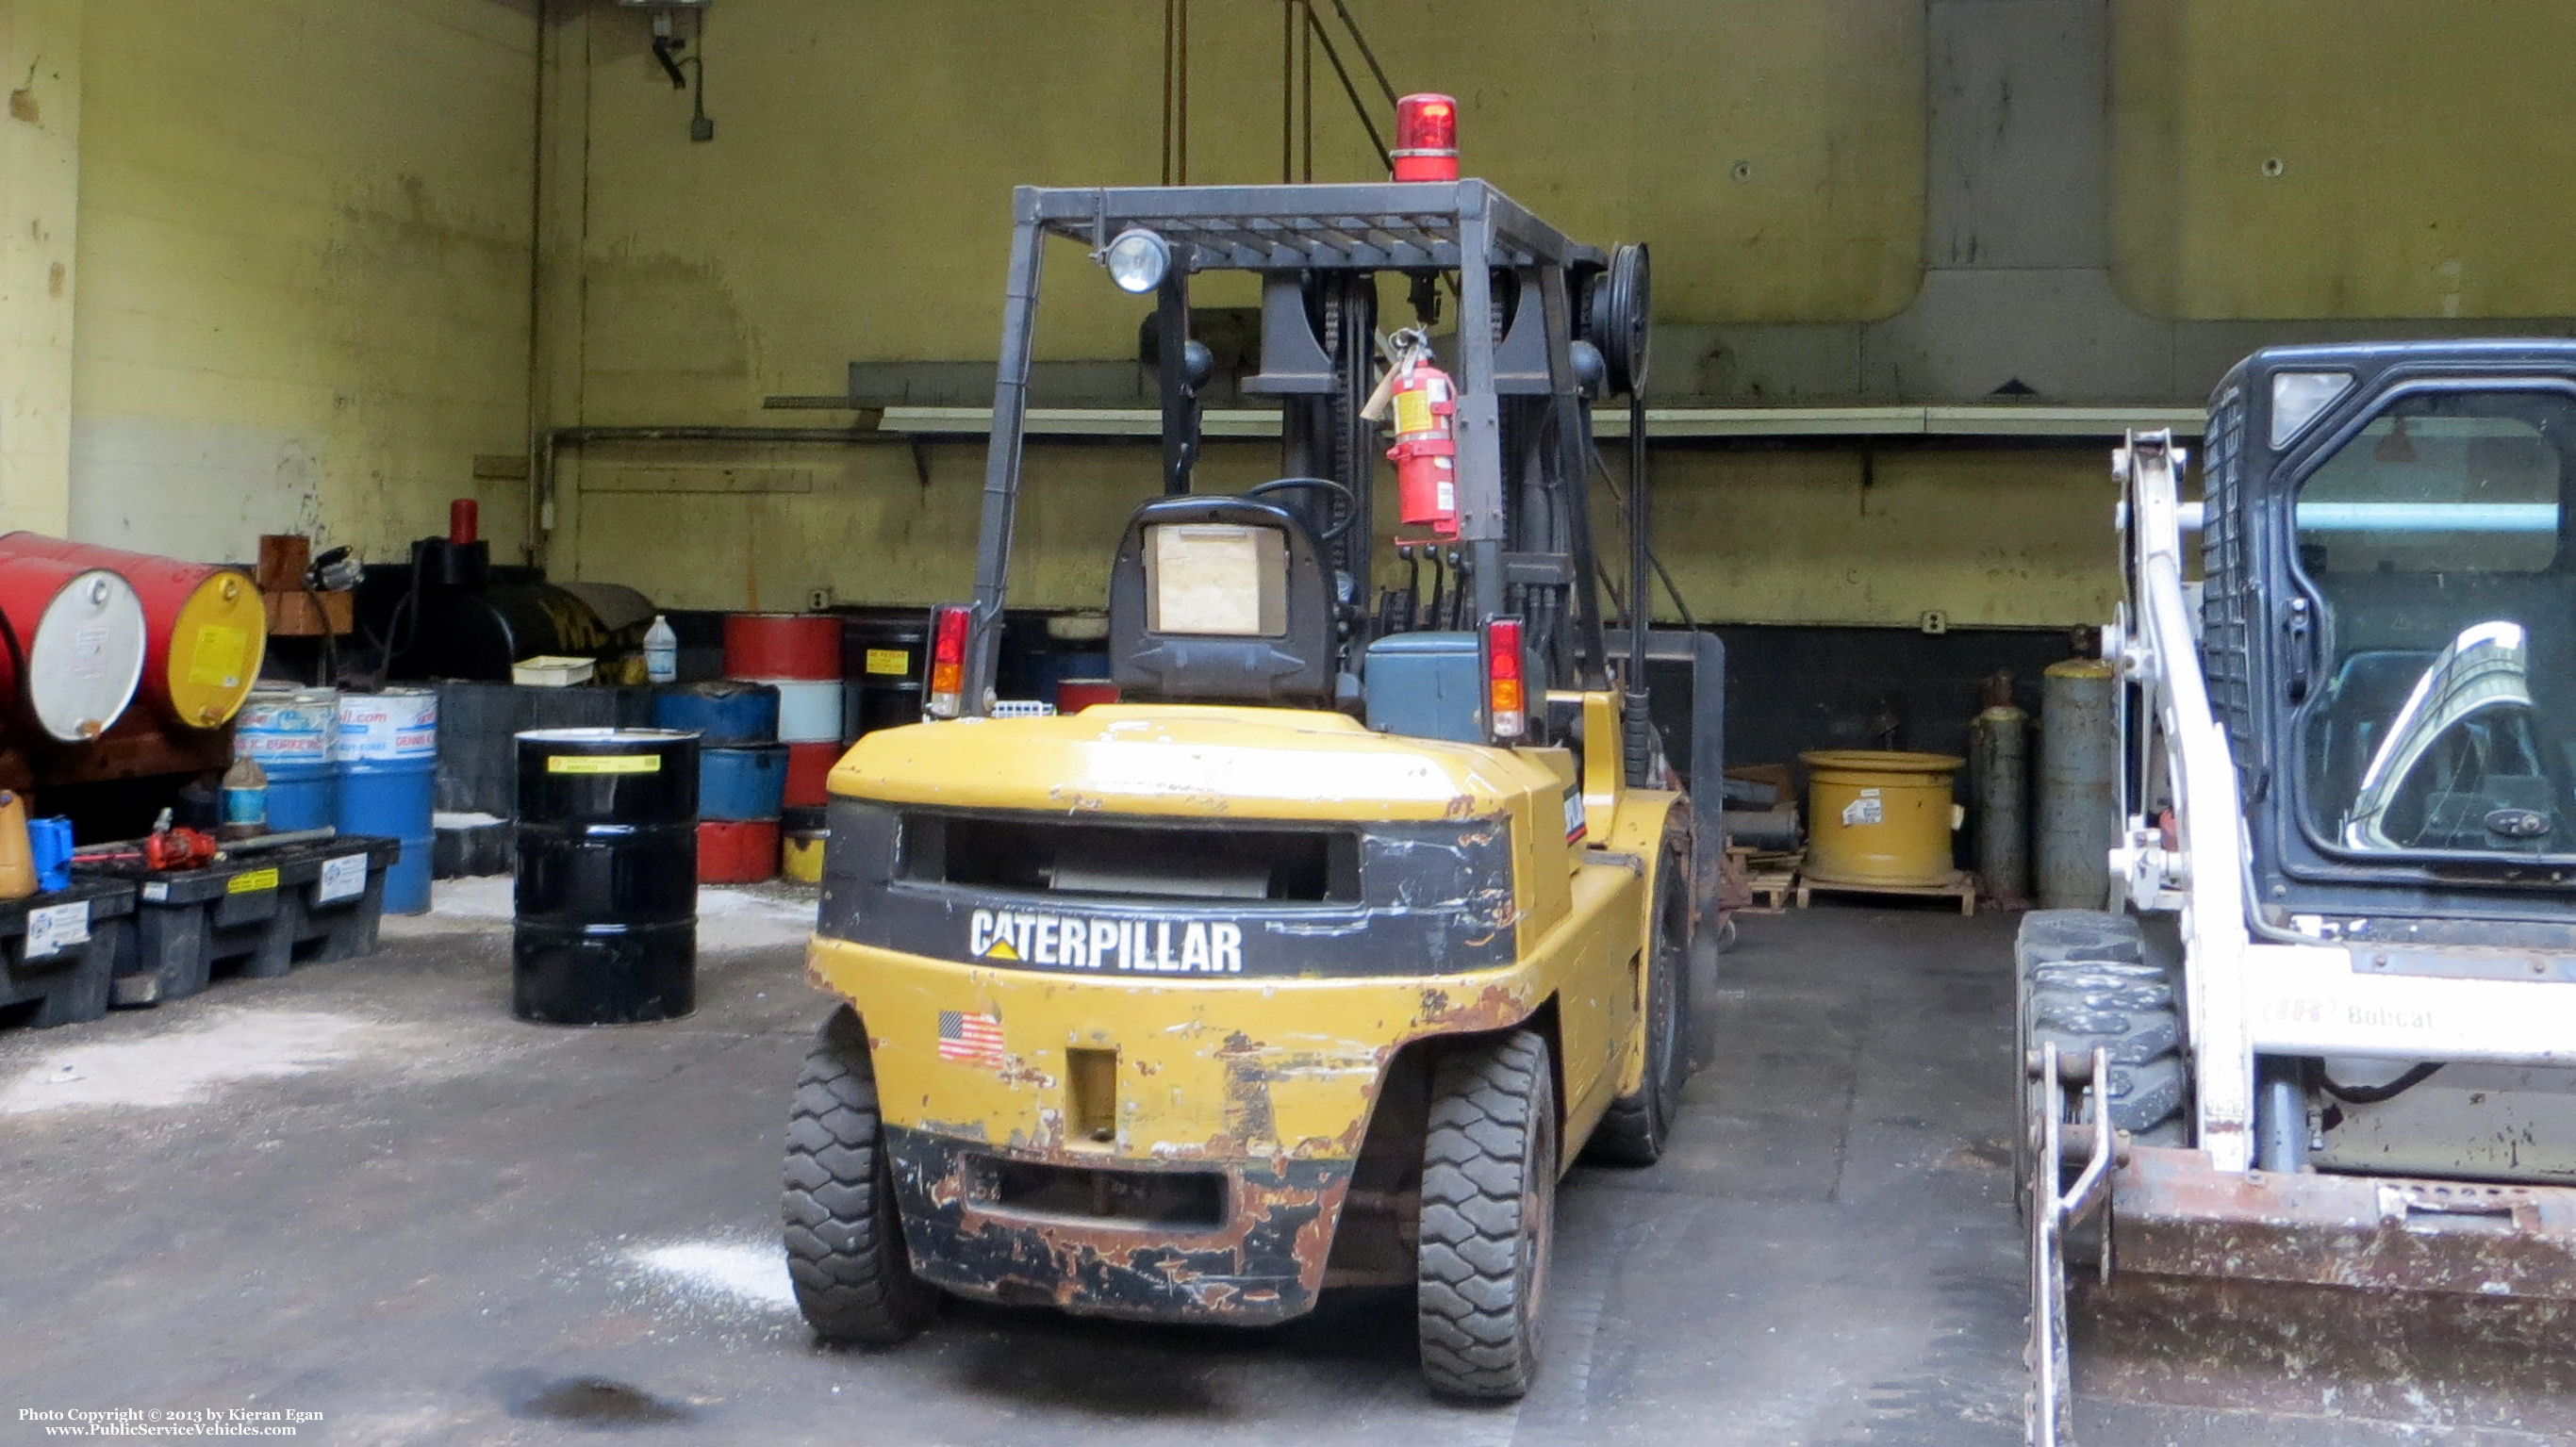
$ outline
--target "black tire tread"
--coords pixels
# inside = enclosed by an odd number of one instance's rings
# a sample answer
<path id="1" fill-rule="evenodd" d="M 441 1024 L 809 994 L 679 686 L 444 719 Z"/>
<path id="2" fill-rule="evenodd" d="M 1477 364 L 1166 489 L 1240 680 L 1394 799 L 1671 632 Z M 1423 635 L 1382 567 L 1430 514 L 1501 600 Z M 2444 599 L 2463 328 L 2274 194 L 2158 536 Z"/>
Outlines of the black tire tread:
<path id="1" fill-rule="evenodd" d="M 2188 1073 L 2179 987 L 2170 968 L 2149 960 L 2135 918 L 2091 911 L 2037 911 L 2026 917 L 2016 948 L 2022 1050 L 2055 1042 L 2062 1058 L 2089 1057 L 2097 1047 L 2107 1049 L 2113 1067 L 2107 1091 L 2113 1124 L 2146 1144 L 2180 1144 L 2183 1136 Z"/>
<path id="2" fill-rule="evenodd" d="M 794 1097 L 785 1162 L 784 1237 L 792 1285 L 801 1311 L 818 1336 L 827 1341 L 879 1346 L 898 1343 L 917 1333 L 937 1310 L 937 1291 L 914 1276 L 902 1235 L 883 1143 L 876 1088 L 863 1032 L 855 1015 L 844 1006 L 825 1022 L 803 1067 Z"/>
<path id="3" fill-rule="evenodd" d="M 1537 1321 L 1520 1297 L 1518 1262 L 1530 1152 L 1542 1146 L 1538 1114 L 1545 1111 L 1553 1128 L 1553 1086 L 1546 1042 L 1534 1031 L 1522 1030 L 1444 1055 L 1435 1070 L 1420 1197 L 1418 1312 L 1422 1371 L 1433 1391 L 1456 1397 L 1507 1401 L 1527 1394 L 1538 1367 Z M 1545 1162 L 1533 1189 L 1553 1191 L 1556 1183 L 1552 1162 Z"/>

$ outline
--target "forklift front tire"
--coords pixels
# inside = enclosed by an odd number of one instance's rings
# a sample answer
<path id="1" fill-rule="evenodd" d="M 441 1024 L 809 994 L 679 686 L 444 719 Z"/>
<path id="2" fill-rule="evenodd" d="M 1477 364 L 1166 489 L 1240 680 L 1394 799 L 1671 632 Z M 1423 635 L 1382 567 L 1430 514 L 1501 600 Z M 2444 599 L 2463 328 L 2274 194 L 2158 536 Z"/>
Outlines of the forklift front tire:
<path id="1" fill-rule="evenodd" d="M 830 1343 L 889 1346 L 911 1338 L 927 1324 L 938 1308 L 938 1290 L 915 1277 L 902 1235 L 865 1033 L 855 1013 L 844 1005 L 825 1022 L 805 1064 L 795 1094 L 785 1162 L 784 1237 L 791 1280 L 800 1310 L 819 1338 Z"/>
<path id="2" fill-rule="evenodd" d="M 1462 1399 L 1511 1400 L 1527 1395 L 1540 1363 L 1540 1320 L 1550 1247 L 1558 1161 L 1558 1129 L 1549 1051 L 1541 1035 L 1525 1029 L 1450 1051 L 1436 1065 L 1429 1114 L 1419 1220 L 1417 1307 L 1421 1368 L 1433 1392 Z"/>

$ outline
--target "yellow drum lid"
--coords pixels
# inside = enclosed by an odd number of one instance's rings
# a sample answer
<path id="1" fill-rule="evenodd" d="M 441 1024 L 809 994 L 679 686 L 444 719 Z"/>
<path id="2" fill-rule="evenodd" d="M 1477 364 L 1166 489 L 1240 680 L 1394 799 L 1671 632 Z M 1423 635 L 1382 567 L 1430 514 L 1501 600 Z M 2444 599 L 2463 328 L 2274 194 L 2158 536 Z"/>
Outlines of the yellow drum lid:
<path id="1" fill-rule="evenodd" d="M 266 631 L 264 607 L 258 590 L 247 575 L 227 569 L 211 573 L 191 591 L 179 611 L 171 635 L 165 673 L 172 714 L 183 724 L 204 729 L 230 722 L 247 698 L 264 662 Z"/>

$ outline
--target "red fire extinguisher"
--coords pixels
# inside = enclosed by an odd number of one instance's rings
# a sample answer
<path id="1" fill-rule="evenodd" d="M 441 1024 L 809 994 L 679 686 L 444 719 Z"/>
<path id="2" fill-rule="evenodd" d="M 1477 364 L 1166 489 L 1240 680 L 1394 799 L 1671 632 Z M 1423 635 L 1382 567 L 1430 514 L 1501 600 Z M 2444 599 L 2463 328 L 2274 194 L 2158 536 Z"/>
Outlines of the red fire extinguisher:
<path id="1" fill-rule="evenodd" d="M 1374 400 L 1366 415 L 1382 416 L 1391 404 L 1396 440 L 1386 455 L 1396 464 L 1400 521 L 1407 525 L 1428 525 L 1437 537 L 1453 538 L 1459 535 L 1455 435 L 1456 390 L 1450 376 L 1431 363 L 1428 339 L 1418 328 L 1408 328 L 1389 339 L 1397 361 L 1380 388 L 1384 401 Z"/>

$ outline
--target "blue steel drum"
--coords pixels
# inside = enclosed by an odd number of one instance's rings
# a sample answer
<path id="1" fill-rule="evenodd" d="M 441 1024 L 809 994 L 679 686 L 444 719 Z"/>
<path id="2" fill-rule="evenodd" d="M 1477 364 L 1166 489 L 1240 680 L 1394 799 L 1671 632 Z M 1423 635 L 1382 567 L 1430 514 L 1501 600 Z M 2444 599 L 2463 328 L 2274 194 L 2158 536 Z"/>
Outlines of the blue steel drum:
<path id="1" fill-rule="evenodd" d="M 344 694 L 340 700 L 338 799 L 332 823 L 344 835 L 391 836 L 401 841 L 400 858 L 386 871 L 383 910 L 392 913 L 424 913 L 430 909 L 437 751 L 437 693 L 427 688 L 395 688 L 372 694 Z M 271 828 L 279 827 L 272 802 Z"/>
<path id="2" fill-rule="evenodd" d="M 781 817 L 789 755 L 789 747 L 780 743 L 748 747 L 703 748 L 700 753 L 699 819 L 724 822 L 762 822 Z"/>
<path id="3" fill-rule="evenodd" d="M 779 690 L 767 684 L 729 679 L 657 688 L 654 700 L 654 724 L 661 729 L 698 732 L 702 748 L 772 743 L 778 739 Z"/>
<path id="4" fill-rule="evenodd" d="M 256 761 L 268 778 L 266 818 L 269 830 L 282 833 L 337 825 L 339 696 L 333 688 L 255 688 L 235 720 L 235 757 Z"/>

